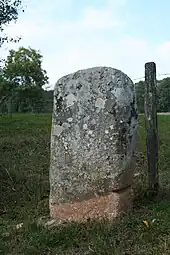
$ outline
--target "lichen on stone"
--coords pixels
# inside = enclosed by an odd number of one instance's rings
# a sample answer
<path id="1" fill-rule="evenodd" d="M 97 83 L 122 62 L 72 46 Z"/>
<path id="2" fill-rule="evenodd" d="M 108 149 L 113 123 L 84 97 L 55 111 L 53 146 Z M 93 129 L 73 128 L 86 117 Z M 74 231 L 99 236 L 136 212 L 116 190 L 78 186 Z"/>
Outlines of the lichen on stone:
<path id="1" fill-rule="evenodd" d="M 120 190 L 130 185 L 133 179 L 134 152 L 136 148 L 138 115 L 137 111 L 134 85 L 130 78 L 119 70 L 108 67 L 94 67 L 76 72 L 62 77 L 56 84 L 54 92 L 54 108 L 52 129 L 51 136 L 51 141 L 52 145 L 51 150 L 50 177 L 50 199 L 51 203 L 61 203 L 75 201 L 94 196 L 94 194 L 109 192 L 116 190 Z"/>

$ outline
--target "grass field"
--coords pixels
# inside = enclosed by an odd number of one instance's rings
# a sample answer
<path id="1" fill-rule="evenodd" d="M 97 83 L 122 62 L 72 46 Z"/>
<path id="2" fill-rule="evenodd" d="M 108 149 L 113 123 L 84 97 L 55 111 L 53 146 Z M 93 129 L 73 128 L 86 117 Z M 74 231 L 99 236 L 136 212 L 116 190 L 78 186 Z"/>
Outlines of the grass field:
<path id="1" fill-rule="evenodd" d="M 70 224 L 66 226 L 61 226 L 50 231 L 41 227 L 36 224 L 37 218 L 49 214 L 48 207 L 49 183 L 48 179 L 50 142 L 51 116 L 47 114 L 45 115 L 20 115 L 22 114 L 11 117 L 0 117 L 0 254 L 22 255 L 73 254 L 92 254 L 133 255 L 160 254 L 165 255 L 170 254 L 170 116 L 158 116 L 159 132 L 159 161 L 160 181 L 161 187 L 159 196 L 153 200 L 147 196 L 146 190 L 147 186 L 146 181 L 145 138 L 143 118 L 144 117 L 140 116 L 140 133 L 138 151 L 137 169 L 141 174 L 136 181 L 135 190 L 137 197 L 134 203 L 133 210 L 128 214 L 110 223 L 106 222 L 90 222 L 87 224 Z M 146 220 L 150 223 L 148 228 L 142 221 Z M 16 230 L 16 225 L 22 223 L 22 227 Z"/>

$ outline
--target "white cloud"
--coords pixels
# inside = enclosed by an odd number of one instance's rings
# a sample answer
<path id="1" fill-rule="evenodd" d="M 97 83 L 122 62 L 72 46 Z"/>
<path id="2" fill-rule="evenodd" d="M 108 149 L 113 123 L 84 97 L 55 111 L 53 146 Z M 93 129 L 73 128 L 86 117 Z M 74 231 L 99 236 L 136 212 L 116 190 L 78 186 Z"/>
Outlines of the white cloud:
<path id="1" fill-rule="evenodd" d="M 165 42 L 160 45 L 159 44 L 158 50 L 158 54 L 161 59 L 162 56 L 165 60 L 165 58 L 169 59 L 170 57 L 170 41 L 167 41 Z"/>
<path id="2" fill-rule="evenodd" d="M 33 22 L 35 21 L 30 21 L 26 20 L 25 21 L 16 23 L 17 24 L 12 24 L 7 27 L 5 31 L 6 33 L 7 34 L 11 36 L 11 37 L 22 36 L 23 39 L 24 37 L 24 40 L 34 40 L 34 38 L 40 36 L 44 35 L 43 27 L 37 23 Z"/>
<path id="3" fill-rule="evenodd" d="M 44 57 L 43 66 L 47 71 L 47 73 L 50 78 L 50 83 L 53 84 L 62 76 L 66 74 L 77 70 L 94 66 L 111 66 L 121 70 L 128 74 L 132 79 L 144 76 L 144 64 L 149 61 L 155 61 L 157 64 L 158 73 L 167 72 L 170 65 L 170 42 L 165 42 L 159 45 L 152 45 L 145 39 L 135 38 L 126 34 L 123 29 L 126 24 L 126 0 L 110 0 L 106 1 L 106 5 L 101 8 L 97 8 L 93 6 L 86 6 L 84 9 L 80 18 L 62 20 L 50 18 L 51 14 L 55 12 L 55 8 L 62 8 L 71 7 L 73 0 L 69 0 L 57 1 L 57 5 L 52 10 L 52 0 L 48 2 L 44 0 L 40 8 L 37 13 L 35 1 L 33 3 L 34 8 L 29 10 L 29 14 L 27 18 L 23 18 L 16 24 L 10 27 L 6 31 L 11 35 L 16 36 L 21 34 L 23 39 L 18 45 L 13 45 L 9 44 L 8 49 L 13 48 L 17 48 L 21 45 L 25 47 L 31 46 L 32 48 L 39 49 Z M 5 55 L 8 53 L 3 51 L 0 55 Z"/>
<path id="4" fill-rule="evenodd" d="M 109 8 L 107 8 L 103 10 L 97 9 L 95 9 L 91 7 L 85 10 L 84 17 L 82 21 L 82 26 L 86 27 L 84 28 L 97 29 L 109 29 L 120 26 L 120 21 L 119 21 L 115 18 L 113 13 L 111 9 L 110 11 Z"/>

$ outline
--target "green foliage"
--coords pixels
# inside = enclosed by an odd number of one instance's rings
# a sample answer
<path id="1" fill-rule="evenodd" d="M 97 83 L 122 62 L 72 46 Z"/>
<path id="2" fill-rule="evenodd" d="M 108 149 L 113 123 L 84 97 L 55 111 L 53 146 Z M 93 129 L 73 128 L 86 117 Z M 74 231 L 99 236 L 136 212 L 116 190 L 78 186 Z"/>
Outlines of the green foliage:
<path id="1" fill-rule="evenodd" d="M 1 97 L 5 98 L 5 103 L 8 107 L 8 113 L 17 112 L 40 112 L 44 111 L 45 103 L 43 91 L 42 86 L 48 83 L 48 78 L 45 70 L 43 70 L 41 66 L 42 62 L 42 55 L 37 51 L 31 48 L 27 49 L 21 46 L 18 51 L 11 50 L 9 55 L 6 61 L 1 75 L 4 85 L 0 85 L 0 88 L 4 87 L 1 93 Z M 4 102 L 3 105 L 4 108 Z"/>
<path id="2" fill-rule="evenodd" d="M 144 81 L 141 81 L 137 83 L 136 82 L 135 86 L 137 98 L 137 102 L 138 110 L 141 114 L 142 113 L 144 112 L 144 97 L 145 89 L 145 85 Z"/>
<path id="3" fill-rule="evenodd" d="M 158 112 L 170 112 L 170 77 L 157 81 L 157 108 Z M 139 81 L 139 82 L 135 84 L 137 99 L 137 103 L 138 109 L 140 113 L 144 113 L 144 102 L 145 86 L 145 82 L 143 81 Z"/>
<path id="4" fill-rule="evenodd" d="M 2 32 L 4 32 L 4 26 L 8 24 L 12 21 L 16 21 L 18 18 L 19 11 L 21 10 L 21 0 L 1 0 L 0 3 L 0 32 L 2 33 L 4 34 L 0 36 L 0 48 L 5 41 L 8 42 L 8 41 L 17 42 L 21 39 L 19 38 L 10 38 L 5 34 Z M 23 9 L 22 11 L 24 11 Z"/>
<path id="5" fill-rule="evenodd" d="M 140 175 L 136 181 L 135 188 L 140 196 L 134 202 L 134 206 L 131 212 L 111 222 L 103 221 L 101 223 L 89 221 L 87 224 L 79 224 L 75 223 L 62 225 L 51 230 L 45 229 L 37 225 L 37 219 L 41 216 L 48 216 L 49 212 L 48 208 L 49 186 L 50 135 L 51 125 L 51 115 L 15 114 L 12 119 L 7 117 L 0 117 L 0 178 L 1 182 L 0 189 L 0 254 L 12 254 L 10 255 L 22 254 L 26 255 L 33 254 L 64 254 L 84 254 L 145 255 L 168 255 L 170 250 L 170 184 L 170 128 L 170 116 L 158 116 L 159 138 L 159 162 L 160 182 L 163 189 L 154 201 L 146 197 L 144 178 Z M 138 147 L 138 158 L 137 165 L 139 173 L 143 175 L 146 170 L 146 163 L 144 154 L 146 150 L 145 139 L 144 119 L 141 115 L 139 122 L 140 130 L 140 135 Z M 23 223 L 23 226 L 17 230 L 15 225 Z M 148 226 L 143 222 L 148 221 Z"/>
<path id="6" fill-rule="evenodd" d="M 30 48 L 30 47 L 27 49 L 23 47 L 20 47 L 17 51 L 11 50 L 9 56 L 8 56 L 3 69 L 3 73 L 5 78 L 9 81 L 13 82 L 19 87 L 25 88 L 32 87 L 36 87 L 40 88 L 47 83 L 48 83 L 48 78 L 46 74 L 46 71 L 42 69 L 41 65 L 42 63 L 42 56 L 39 52 L 34 49 Z"/>
<path id="7" fill-rule="evenodd" d="M 158 109 L 163 112 L 170 112 L 170 79 L 169 77 L 164 79 L 160 81 L 159 80 L 158 87 Z"/>
<path id="8" fill-rule="evenodd" d="M 48 90 L 50 91 L 43 91 L 44 96 L 45 100 L 45 110 L 44 108 L 45 111 L 43 112 L 50 113 L 53 111 L 53 92 L 55 91 L 51 90 Z"/>
<path id="9" fill-rule="evenodd" d="M 12 96 L 13 96 L 11 92 L 12 90 L 12 84 L 4 79 L 3 74 L 2 76 L 2 71 L 0 74 L 0 112 L 8 112 L 9 105 L 9 101 L 12 100 Z"/>

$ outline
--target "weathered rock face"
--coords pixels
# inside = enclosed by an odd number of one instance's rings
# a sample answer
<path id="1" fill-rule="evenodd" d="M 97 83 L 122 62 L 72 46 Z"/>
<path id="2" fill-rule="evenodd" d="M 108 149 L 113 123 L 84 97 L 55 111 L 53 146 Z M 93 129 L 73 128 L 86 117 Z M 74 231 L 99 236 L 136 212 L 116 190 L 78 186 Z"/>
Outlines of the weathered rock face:
<path id="1" fill-rule="evenodd" d="M 54 92 L 54 105 L 52 125 L 51 146 L 50 187 L 51 185 L 50 198 L 50 203 L 51 217 L 61 217 L 62 213 L 58 216 L 57 211 L 62 204 L 78 203 L 92 199 L 101 196 L 105 196 L 110 193 L 119 191 L 132 185 L 135 160 L 134 152 L 135 153 L 137 134 L 137 122 L 138 116 L 137 112 L 134 85 L 128 76 L 116 69 L 105 67 L 96 67 L 76 72 L 63 77 L 57 82 Z"/>

